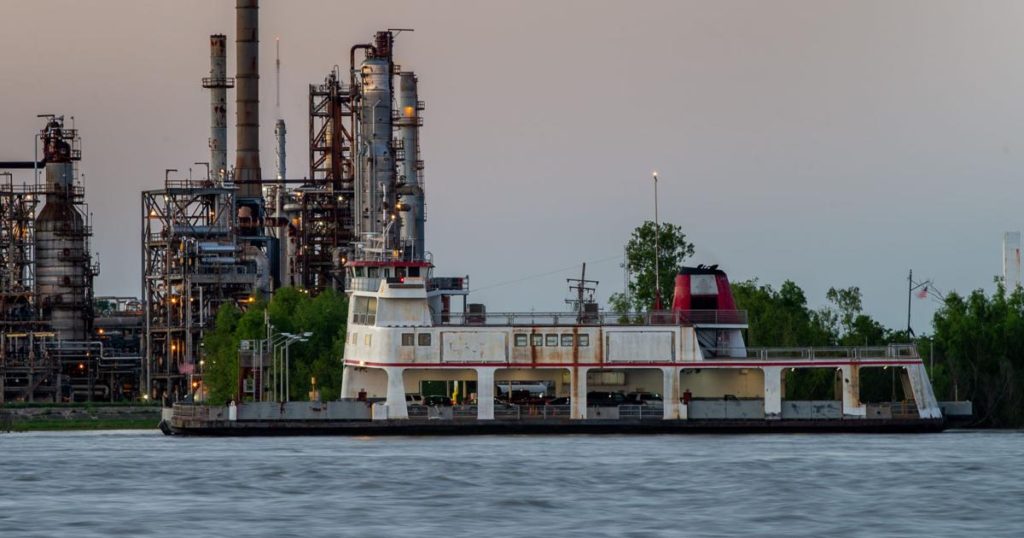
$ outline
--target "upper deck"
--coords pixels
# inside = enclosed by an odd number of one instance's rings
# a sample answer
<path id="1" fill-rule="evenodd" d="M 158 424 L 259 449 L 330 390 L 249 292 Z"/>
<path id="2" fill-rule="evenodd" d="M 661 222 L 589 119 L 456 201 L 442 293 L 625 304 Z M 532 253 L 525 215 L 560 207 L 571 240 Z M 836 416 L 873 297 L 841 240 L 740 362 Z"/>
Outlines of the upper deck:
<path id="1" fill-rule="evenodd" d="M 601 311 L 580 313 L 574 312 L 501 312 L 497 313 L 483 312 L 451 313 L 439 323 L 445 326 L 497 326 L 520 327 L 528 326 L 547 327 L 576 326 L 625 326 L 679 325 L 730 328 L 746 328 L 748 319 L 747 312 L 743 310 L 688 310 L 686 311 L 666 311 L 623 313 Z"/>

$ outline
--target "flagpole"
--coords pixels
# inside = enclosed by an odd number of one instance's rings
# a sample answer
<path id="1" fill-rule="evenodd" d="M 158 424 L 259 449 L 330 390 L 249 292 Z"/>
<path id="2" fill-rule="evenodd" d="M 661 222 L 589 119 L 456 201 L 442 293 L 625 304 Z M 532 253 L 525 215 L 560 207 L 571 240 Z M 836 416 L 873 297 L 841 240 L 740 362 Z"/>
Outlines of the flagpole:
<path id="1" fill-rule="evenodd" d="M 913 288 L 912 273 L 912 269 L 910 269 L 908 275 L 908 293 L 907 322 L 907 326 L 908 338 L 912 339 L 911 316 L 912 294 Z"/>

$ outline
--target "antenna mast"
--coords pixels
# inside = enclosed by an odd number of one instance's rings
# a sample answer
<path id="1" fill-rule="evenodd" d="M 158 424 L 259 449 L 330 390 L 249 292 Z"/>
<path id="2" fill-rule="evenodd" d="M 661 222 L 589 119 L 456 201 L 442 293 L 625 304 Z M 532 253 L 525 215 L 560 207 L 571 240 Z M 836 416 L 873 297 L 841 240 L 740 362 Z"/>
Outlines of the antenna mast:
<path id="1" fill-rule="evenodd" d="M 578 279 L 567 279 L 570 292 L 575 292 L 575 296 L 565 300 L 566 303 L 572 306 L 572 310 L 578 313 L 578 320 L 583 321 L 587 314 L 592 314 L 596 315 L 596 303 L 593 298 L 596 291 L 596 287 L 599 283 L 597 280 L 586 280 L 586 263 L 582 263 L 581 277 Z"/>

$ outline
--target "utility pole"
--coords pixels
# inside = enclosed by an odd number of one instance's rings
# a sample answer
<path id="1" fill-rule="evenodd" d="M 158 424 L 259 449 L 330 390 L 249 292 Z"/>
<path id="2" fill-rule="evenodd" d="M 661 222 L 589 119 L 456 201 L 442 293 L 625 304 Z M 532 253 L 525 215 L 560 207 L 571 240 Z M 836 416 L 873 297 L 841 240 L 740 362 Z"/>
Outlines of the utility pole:
<path id="1" fill-rule="evenodd" d="M 565 300 L 576 312 L 578 321 L 583 321 L 586 315 L 586 305 L 594 302 L 594 294 L 599 281 L 586 279 L 586 263 L 583 262 L 581 276 L 579 279 L 566 279 L 569 284 L 569 288 L 570 292 L 575 292 L 575 296 Z"/>

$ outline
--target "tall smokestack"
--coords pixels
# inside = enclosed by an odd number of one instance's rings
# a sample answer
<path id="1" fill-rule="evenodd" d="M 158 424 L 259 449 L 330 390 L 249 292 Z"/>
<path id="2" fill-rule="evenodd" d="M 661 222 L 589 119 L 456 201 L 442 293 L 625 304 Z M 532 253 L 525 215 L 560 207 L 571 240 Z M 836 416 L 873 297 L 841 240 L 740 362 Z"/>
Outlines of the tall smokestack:
<path id="1" fill-rule="evenodd" d="M 261 170 L 259 150 L 259 107 L 258 0 L 237 0 L 236 9 L 236 99 L 237 143 L 235 173 L 235 181 L 240 183 L 239 198 L 258 198 L 261 194 Z"/>
<path id="2" fill-rule="evenodd" d="M 227 159 L 226 155 L 227 141 L 226 106 L 226 89 L 234 87 L 234 79 L 228 78 L 226 68 L 226 37 L 221 34 L 210 35 L 211 64 L 209 77 L 203 79 L 203 87 L 211 90 L 211 132 L 209 142 L 211 153 L 211 160 L 210 165 L 213 179 L 220 181 L 225 180 L 227 169 Z"/>

